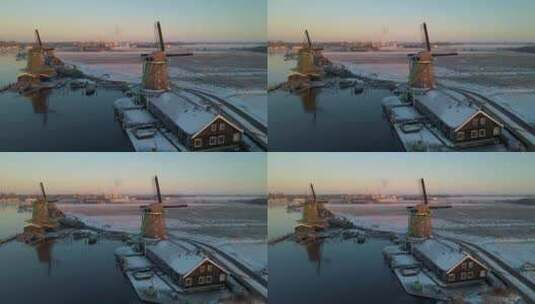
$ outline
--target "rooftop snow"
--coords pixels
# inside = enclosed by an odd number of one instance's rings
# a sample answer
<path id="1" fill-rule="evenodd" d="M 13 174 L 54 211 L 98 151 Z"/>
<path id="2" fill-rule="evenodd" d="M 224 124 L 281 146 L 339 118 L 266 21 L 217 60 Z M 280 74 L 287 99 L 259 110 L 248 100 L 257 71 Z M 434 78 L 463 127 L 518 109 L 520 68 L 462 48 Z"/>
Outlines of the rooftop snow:
<path id="1" fill-rule="evenodd" d="M 417 266 L 419 266 L 420 263 L 411 255 L 407 254 L 398 254 L 392 256 L 392 260 L 391 264 L 393 268 L 411 268 Z"/>
<path id="2" fill-rule="evenodd" d="M 124 269 L 129 270 L 137 270 L 148 269 L 152 267 L 152 265 L 150 261 L 146 258 L 142 256 L 132 256 L 128 257 L 124 257 L 123 259 L 124 263 L 123 265 Z"/>
<path id="3" fill-rule="evenodd" d="M 167 241 L 159 241 L 157 245 L 152 246 L 148 246 L 147 250 L 151 252 L 158 257 L 167 264 L 177 273 L 184 275 L 189 273 L 206 258 L 202 255 L 187 251 L 183 248 L 173 244 Z"/>
<path id="4" fill-rule="evenodd" d="M 431 90 L 422 95 L 419 95 L 415 98 L 430 111 L 438 117 L 447 125 L 451 128 L 456 129 L 468 120 L 472 116 L 480 110 L 468 100 L 467 100 L 465 96 L 449 90 L 434 90 Z"/>
<path id="5" fill-rule="evenodd" d="M 395 107 L 391 108 L 391 113 L 392 119 L 396 122 L 402 122 L 414 120 L 419 120 L 423 118 L 421 114 L 416 111 L 414 107 L 406 106 L 397 106 L 399 107 Z"/>
<path id="6" fill-rule="evenodd" d="M 134 109 L 138 109 L 143 107 L 137 104 L 130 98 L 126 97 L 122 97 L 114 101 L 114 108 L 117 109 L 121 110 Z"/>
<path id="7" fill-rule="evenodd" d="M 467 255 L 459 247 L 454 244 L 450 242 L 429 239 L 415 246 L 415 250 L 425 256 L 430 260 L 440 269 L 447 272 L 454 266 L 463 260 Z"/>
<path id="8" fill-rule="evenodd" d="M 128 110 L 124 112 L 124 122 L 127 128 L 135 126 L 144 125 L 151 125 L 156 123 L 157 121 L 156 120 L 148 111 L 140 109 L 135 109 L 133 110 Z"/>
<path id="9" fill-rule="evenodd" d="M 217 116 L 199 105 L 187 100 L 184 98 L 171 93 L 163 93 L 159 97 L 150 99 L 151 104 L 155 106 L 185 132 L 192 135 L 199 131 L 214 119 Z"/>

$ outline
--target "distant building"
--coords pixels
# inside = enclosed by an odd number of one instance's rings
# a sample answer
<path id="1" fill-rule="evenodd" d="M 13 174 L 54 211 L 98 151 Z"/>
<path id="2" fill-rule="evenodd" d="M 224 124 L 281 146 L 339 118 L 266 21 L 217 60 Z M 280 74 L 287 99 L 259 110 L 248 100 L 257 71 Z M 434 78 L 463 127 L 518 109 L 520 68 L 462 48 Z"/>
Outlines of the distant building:
<path id="1" fill-rule="evenodd" d="M 155 245 L 146 247 L 146 256 L 169 276 L 178 285 L 186 289 L 206 289 L 219 288 L 224 286 L 227 280 L 227 272 L 213 261 L 197 252 L 191 252 L 167 241 L 160 241 Z"/>
<path id="2" fill-rule="evenodd" d="M 445 241 L 440 241 L 432 239 L 428 239 L 420 243 L 413 244 L 413 256 L 418 260 L 435 274 L 441 280 L 446 283 L 455 283 L 482 280 L 486 279 L 488 272 L 488 268 L 464 251 L 454 243 Z"/>
<path id="3" fill-rule="evenodd" d="M 242 138 L 243 130 L 220 115 L 213 113 L 208 109 L 171 93 L 164 93 L 156 97 L 150 97 L 147 106 L 148 110 L 163 123 L 165 127 L 173 133 L 185 147 L 192 151 L 216 151 L 237 150 L 241 144 Z"/>
<path id="4" fill-rule="evenodd" d="M 445 137 L 458 147 L 471 147 L 497 143 L 502 133 L 503 125 L 490 116 L 459 93 L 447 90 L 430 90 L 423 94 L 415 96 L 415 107 L 422 113 L 442 132 Z"/>

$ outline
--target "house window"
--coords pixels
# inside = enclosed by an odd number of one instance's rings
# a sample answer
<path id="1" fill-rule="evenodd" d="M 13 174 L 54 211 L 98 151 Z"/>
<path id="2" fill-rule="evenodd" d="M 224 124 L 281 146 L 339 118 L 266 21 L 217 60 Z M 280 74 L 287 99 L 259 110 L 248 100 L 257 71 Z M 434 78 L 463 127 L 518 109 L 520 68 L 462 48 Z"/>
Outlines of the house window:
<path id="1" fill-rule="evenodd" d="M 241 138 L 240 133 L 234 133 L 233 136 L 233 142 L 237 143 L 238 142 L 239 142 Z"/>
<path id="2" fill-rule="evenodd" d="M 465 272 L 461 272 L 461 277 L 460 275 L 461 279 L 461 280 L 465 280 L 466 278 L 466 273 Z"/>
<path id="3" fill-rule="evenodd" d="M 471 138 L 474 139 L 478 137 L 478 131 L 476 130 L 472 130 L 471 133 Z"/>
<path id="4" fill-rule="evenodd" d="M 194 141 L 194 147 L 197 148 L 201 148 L 203 143 L 202 142 L 202 138 L 196 138 Z"/>
<path id="5" fill-rule="evenodd" d="M 192 285 L 192 279 L 190 278 L 186 278 L 185 281 L 185 285 L 189 287 L 190 286 Z"/>
<path id="6" fill-rule="evenodd" d="M 475 119 L 473 120 L 472 121 L 472 126 L 474 127 L 478 127 L 478 121 L 479 120 Z"/>
<path id="7" fill-rule="evenodd" d="M 212 276 L 206 276 L 206 282 L 207 284 L 211 284 L 212 282 Z"/>
<path id="8" fill-rule="evenodd" d="M 224 282 L 226 279 L 226 275 L 224 274 L 220 274 L 219 278 L 219 282 Z"/>
<path id="9" fill-rule="evenodd" d="M 468 271 L 468 279 L 473 279 L 474 278 L 474 274 L 471 270 L 469 273 Z"/>
<path id="10" fill-rule="evenodd" d="M 205 267 L 203 264 L 200 268 L 200 272 L 203 273 L 205 272 Z"/>
<path id="11" fill-rule="evenodd" d="M 464 131 L 461 131 L 457 132 L 457 140 L 459 141 L 463 141 L 465 139 L 465 135 Z"/>
<path id="12" fill-rule="evenodd" d="M 480 278 L 484 278 L 486 276 L 486 272 L 483 270 L 481 271 L 480 272 Z"/>
<path id="13" fill-rule="evenodd" d="M 484 129 L 480 129 L 479 132 L 479 136 L 482 137 L 486 137 L 486 130 Z"/>
<path id="14" fill-rule="evenodd" d="M 500 128 L 498 127 L 494 127 L 493 130 L 493 136 L 499 136 L 500 134 Z"/>
<path id="15" fill-rule="evenodd" d="M 455 281 L 456 278 L 455 273 L 452 273 L 448 275 L 448 281 Z"/>
<path id="16" fill-rule="evenodd" d="M 220 123 L 219 128 L 220 131 L 224 131 L 226 126 L 226 124 L 224 123 Z"/>
<path id="17" fill-rule="evenodd" d="M 207 267 L 207 271 L 210 272 L 213 270 L 213 266 L 210 264 L 208 264 Z"/>
<path id="18" fill-rule="evenodd" d="M 485 117 L 481 117 L 480 120 L 480 124 L 481 126 L 485 126 L 486 122 L 486 118 Z"/>
<path id="19" fill-rule="evenodd" d="M 474 266 L 474 262 L 470 261 L 468 264 L 469 269 L 472 269 Z"/>
<path id="20" fill-rule="evenodd" d="M 219 135 L 218 138 L 218 144 L 220 144 L 220 145 L 225 143 L 225 135 Z"/>
<path id="21" fill-rule="evenodd" d="M 213 146 L 217 144 L 217 137 L 215 136 L 210 136 L 209 141 L 210 145 Z"/>
<path id="22" fill-rule="evenodd" d="M 199 276 L 198 279 L 198 283 L 200 284 L 204 284 L 204 276 Z"/>
<path id="23" fill-rule="evenodd" d="M 217 130 L 217 124 L 212 124 L 211 126 L 211 130 L 212 132 L 216 132 Z"/>
<path id="24" fill-rule="evenodd" d="M 465 270 L 467 265 L 466 263 L 462 263 L 461 265 L 461 269 Z"/>

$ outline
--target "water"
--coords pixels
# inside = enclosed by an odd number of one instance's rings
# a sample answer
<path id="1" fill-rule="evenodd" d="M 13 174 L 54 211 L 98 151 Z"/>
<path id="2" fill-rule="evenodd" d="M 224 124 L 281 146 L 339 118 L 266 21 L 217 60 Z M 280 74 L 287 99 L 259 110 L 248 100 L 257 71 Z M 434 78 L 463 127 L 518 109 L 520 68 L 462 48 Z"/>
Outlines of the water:
<path id="1" fill-rule="evenodd" d="M 360 302 L 367 303 L 432 303 L 431 301 L 420 299 L 406 294 L 391 271 L 383 260 L 382 249 L 392 243 L 388 240 L 369 238 L 365 244 L 358 244 L 352 240 L 326 240 L 321 243 L 315 243 L 307 245 L 301 245 L 289 240 L 269 246 L 269 292 L 270 302 L 279 304 L 290 303 L 346 303 L 351 304 Z M 295 225 L 296 214 L 284 215 L 284 208 L 278 207 L 269 208 L 270 237 L 289 229 L 290 225 Z M 273 228 L 272 223 L 281 223 L 286 228 Z M 285 219 L 291 219 L 291 223 L 283 223 Z"/>
<path id="2" fill-rule="evenodd" d="M 51 90 L 29 96 L 23 96 L 12 92 L 0 93 L 0 151 L 25 151 L 29 152 L 38 151 L 132 151 L 132 148 L 126 136 L 114 118 L 112 105 L 113 101 L 121 97 L 122 93 L 118 91 L 99 88 L 94 96 L 86 96 L 83 90 L 73 91 L 67 88 Z M 0 56 L 0 82 L 14 82 L 22 63 L 15 61 L 14 56 Z"/>
<path id="3" fill-rule="evenodd" d="M 279 90 L 269 93 L 269 151 L 283 151 L 292 152 L 306 151 L 310 152 L 321 151 L 365 151 L 403 151 L 400 144 L 383 114 L 380 100 L 392 94 L 387 90 L 367 88 L 362 94 L 355 94 L 352 89 L 341 90 L 334 88 L 308 90 L 299 95 Z M 281 63 L 280 55 L 270 55 L 269 78 L 270 83 L 279 83 L 285 80 L 290 63 Z"/>
<path id="4" fill-rule="evenodd" d="M 80 303 L 84 304 L 101 303 L 140 303 L 132 288 L 117 267 L 113 253 L 116 248 L 122 245 L 121 242 L 101 239 L 94 245 L 88 245 L 85 240 L 60 239 L 55 241 L 45 242 L 37 246 L 31 246 L 15 241 L 10 242 L 0 247 L 0 295 L 2 295 L 2 303 Z M 24 219 L 29 218 L 29 213 L 20 214 L 16 212 L 16 207 L 9 206 L 0 208 L 0 230 L 4 234 L 11 234 L 22 231 L 24 224 Z"/>

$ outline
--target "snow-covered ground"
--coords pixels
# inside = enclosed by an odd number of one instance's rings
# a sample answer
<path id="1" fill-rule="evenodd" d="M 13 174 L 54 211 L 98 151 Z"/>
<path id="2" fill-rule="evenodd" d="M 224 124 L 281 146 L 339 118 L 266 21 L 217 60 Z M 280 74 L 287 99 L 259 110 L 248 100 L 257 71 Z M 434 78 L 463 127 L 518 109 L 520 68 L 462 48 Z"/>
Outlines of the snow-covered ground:
<path id="1" fill-rule="evenodd" d="M 478 92 L 496 101 L 531 124 L 535 125 L 535 55 L 504 50 L 504 46 L 499 47 L 479 48 L 475 51 L 465 51 L 470 48 L 462 47 L 458 56 L 440 57 L 435 60 L 434 70 L 437 81 L 440 84 L 462 88 Z M 356 52 L 352 53 L 342 52 L 325 52 L 326 56 L 334 62 L 344 65 L 355 74 L 374 79 L 388 80 L 400 83 L 407 82 L 409 71 L 407 54 L 412 53 L 418 50 L 408 50 L 406 51 Z"/>
<path id="2" fill-rule="evenodd" d="M 228 201 L 248 199 L 244 197 L 229 198 L 205 197 L 199 197 L 190 199 L 182 199 L 176 202 L 188 203 L 188 207 L 179 209 L 169 209 L 166 215 L 166 224 L 170 237 L 181 238 L 189 238 L 213 245 L 240 261 L 254 271 L 261 272 L 267 268 L 267 206 Z M 107 205 L 91 205 L 61 204 L 57 205 L 65 212 L 75 216 L 89 225 L 107 230 L 122 231 L 132 233 L 139 233 L 141 225 L 141 212 L 139 206 L 146 204 L 147 202 Z"/>
<path id="3" fill-rule="evenodd" d="M 243 110 L 261 122 L 267 124 L 267 96 L 266 92 L 267 74 L 267 63 L 266 54 L 261 53 L 231 50 L 221 50 L 217 51 L 196 51 L 192 57 L 170 57 L 168 70 L 171 81 L 179 87 L 194 88 L 208 92 L 226 100 Z M 123 81 L 134 84 L 141 83 L 142 67 L 141 53 L 146 53 L 151 50 L 141 50 L 136 52 L 93 52 L 89 53 L 77 52 L 58 52 L 58 57 L 68 63 L 76 65 L 81 71 L 89 75 L 110 80 Z"/>

